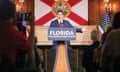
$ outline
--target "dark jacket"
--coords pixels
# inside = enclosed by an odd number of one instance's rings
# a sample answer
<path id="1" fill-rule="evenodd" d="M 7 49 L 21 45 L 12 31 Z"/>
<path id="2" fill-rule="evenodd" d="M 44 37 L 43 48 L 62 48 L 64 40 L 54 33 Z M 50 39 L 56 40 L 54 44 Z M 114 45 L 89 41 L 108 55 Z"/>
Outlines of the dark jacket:
<path id="1" fill-rule="evenodd" d="M 93 65 L 93 63 L 94 57 L 93 59 L 94 50 L 96 47 L 97 49 L 99 45 L 99 41 L 95 41 L 94 43 L 93 41 L 93 44 L 85 46 L 81 46 L 81 47 L 83 50 L 83 54 L 82 63 L 83 67 L 89 67 Z"/>

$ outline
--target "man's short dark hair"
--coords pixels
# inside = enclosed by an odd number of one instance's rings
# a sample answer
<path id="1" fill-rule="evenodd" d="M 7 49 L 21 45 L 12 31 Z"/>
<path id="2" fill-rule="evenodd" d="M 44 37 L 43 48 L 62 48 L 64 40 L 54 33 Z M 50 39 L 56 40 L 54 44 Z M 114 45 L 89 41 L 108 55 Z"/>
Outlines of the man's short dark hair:
<path id="1" fill-rule="evenodd" d="M 63 11 L 62 10 L 58 10 L 57 13 L 59 13 L 59 12 L 63 13 Z"/>
<path id="2" fill-rule="evenodd" d="M 8 0 L 0 0 L 0 19 L 3 20 L 9 20 L 15 16 L 16 7 L 14 3 L 12 1 Z"/>

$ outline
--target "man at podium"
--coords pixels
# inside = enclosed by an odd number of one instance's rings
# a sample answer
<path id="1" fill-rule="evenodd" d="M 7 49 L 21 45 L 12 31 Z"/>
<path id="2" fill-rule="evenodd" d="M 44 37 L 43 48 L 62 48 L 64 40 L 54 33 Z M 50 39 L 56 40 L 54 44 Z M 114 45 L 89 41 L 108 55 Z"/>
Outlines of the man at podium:
<path id="1" fill-rule="evenodd" d="M 70 41 L 68 40 L 63 40 L 63 38 L 61 42 L 61 40 L 57 41 L 58 40 L 53 40 L 53 45 L 54 55 L 55 59 L 54 57 L 55 62 L 53 72 L 70 72 L 70 67 L 67 53 L 68 51 L 68 49 L 70 45 Z M 56 14 L 57 18 L 57 19 L 51 22 L 50 27 L 51 28 L 62 28 L 60 29 L 67 28 L 74 28 L 70 23 L 70 22 L 64 19 L 64 14 L 62 10 L 58 10 Z M 75 31 L 82 33 L 82 30 L 77 28 L 75 28 L 76 30 Z"/>

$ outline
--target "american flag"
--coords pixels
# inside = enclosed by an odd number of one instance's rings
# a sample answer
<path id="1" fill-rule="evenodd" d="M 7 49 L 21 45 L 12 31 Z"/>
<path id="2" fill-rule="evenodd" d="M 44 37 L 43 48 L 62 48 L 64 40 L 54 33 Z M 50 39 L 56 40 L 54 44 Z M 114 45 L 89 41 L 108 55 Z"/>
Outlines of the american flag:
<path id="1" fill-rule="evenodd" d="M 104 14 L 102 18 L 98 27 L 99 30 L 101 35 L 105 32 L 106 32 L 107 28 L 112 25 L 111 24 L 110 14 L 108 10 L 105 10 Z"/>

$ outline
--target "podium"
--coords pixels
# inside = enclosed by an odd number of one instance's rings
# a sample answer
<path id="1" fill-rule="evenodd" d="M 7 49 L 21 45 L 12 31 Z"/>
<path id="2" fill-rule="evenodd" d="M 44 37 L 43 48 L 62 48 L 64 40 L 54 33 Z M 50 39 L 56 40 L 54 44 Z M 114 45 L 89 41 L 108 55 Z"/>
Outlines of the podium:
<path id="1" fill-rule="evenodd" d="M 54 72 L 71 72 L 70 67 L 68 56 L 69 41 L 71 40 L 75 40 L 76 38 L 76 29 L 74 28 L 49 28 L 48 31 L 48 40 L 52 40 L 56 42 L 52 45 L 56 44 L 55 48 L 56 46 L 56 54 L 55 57 L 56 55 L 55 60 L 53 71 Z"/>

